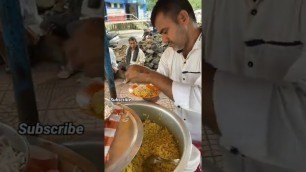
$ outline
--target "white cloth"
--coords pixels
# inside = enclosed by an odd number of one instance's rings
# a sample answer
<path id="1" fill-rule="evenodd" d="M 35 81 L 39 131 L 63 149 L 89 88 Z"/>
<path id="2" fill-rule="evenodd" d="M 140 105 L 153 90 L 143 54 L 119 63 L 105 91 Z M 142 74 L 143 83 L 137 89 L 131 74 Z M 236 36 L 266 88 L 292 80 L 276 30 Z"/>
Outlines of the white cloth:
<path id="1" fill-rule="evenodd" d="M 36 0 L 19 0 L 21 12 L 22 18 L 23 16 L 24 26 L 29 28 L 34 32 L 40 36 L 44 34 L 44 32 L 40 27 L 40 23 L 41 23 L 43 19 L 41 17 L 38 13 L 36 2 Z"/>
<path id="2" fill-rule="evenodd" d="M 109 48 L 110 59 L 111 61 L 112 67 L 113 69 L 117 69 L 118 65 L 117 63 L 115 54 L 112 48 Z"/>
<path id="3" fill-rule="evenodd" d="M 201 117 L 201 65 L 201 45 L 202 35 L 200 35 L 192 49 L 187 56 L 186 60 L 182 54 L 175 51 L 170 47 L 165 50 L 161 57 L 157 71 L 173 80 L 172 89 L 173 96 L 177 114 L 183 119 L 189 130 L 191 134 L 192 139 L 196 141 L 202 141 L 201 136 L 201 126 L 202 122 Z"/>
<path id="4" fill-rule="evenodd" d="M 218 69 L 215 76 L 213 97 L 218 124 L 222 133 L 221 144 L 228 149 L 232 146 L 237 148 L 243 154 L 255 161 L 281 167 L 285 172 L 289 169 L 293 171 L 306 171 L 306 66 L 306 50 L 304 45 L 306 41 L 306 0 L 259 0 L 255 1 L 251 0 L 226 1 L 222 0 L 205 0 L 205 22 L 204 30 L 206 31 L 205 50 L 204 58 Z M 286 46 L 268 43 L 254 46 L 248 46 L 243 42 L 256 39 L 286 43 L 290 43 Z M 303 44 L 293 45 L 294 41 L 299 41 Z M 264 166 L 261 171 L 265 171 Z"/>
<path id="5" fill-rule="evenodd" d="M 191 154 L 187 164 L 185 168 L 184 167 L 184 172 L 194 172 L 198 169 L 197 168 L 201 162 L 201 152 L 193 145 L 192 144 Z"/>
<path id="6" fill-rule="evenodd" d="M 135 64 L 139 65 L 144 63 L 146 58 L 144 53 L 139 47 L 138 55 L 136 61 L 133 61 L 134 50 L 131 51 L 130 65 L 134 65 Z M 126 55 L 128 50 L 128 48 L 126 51 Z"/>

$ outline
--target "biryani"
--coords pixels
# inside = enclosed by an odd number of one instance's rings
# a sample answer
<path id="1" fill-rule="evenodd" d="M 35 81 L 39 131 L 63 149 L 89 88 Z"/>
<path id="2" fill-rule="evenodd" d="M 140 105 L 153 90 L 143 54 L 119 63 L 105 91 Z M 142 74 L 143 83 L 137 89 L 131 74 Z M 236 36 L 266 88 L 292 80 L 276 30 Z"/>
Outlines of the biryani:
<path id="1" fill-rule="evenodd" d="M 144 134 L 142 144 L 137 154 L 130 164 L 122 172 L 148 172 L 143 167 L 145 161 L 149 156 L 154 155 L 167 159 L 180 159 L 180 154 L 178 144 L 174 137 L 168 130 L 168 129 L 150 121 L 151 120 L 145 120 L 143 123 Z M 167 163 L 162 163 L 160 164 L 156 164 L 149 172 L 173 172 L 176 167 L 175 165 Z"/>
<path id="2" fill-rule="evenodd" d="M 8 140 L 3 137 L 0 136 L 0 171 L 3 172 L 18 172 L 25 168 L 26 162 L 26 157 L 24 153 L 18 151 L 11 146 L 10 145 Z"/>
<path id="3" fill-rule="evenodd" d="M 102 90 L 95 92 L 92 97 L 91 99 L 90 106 L 91 111 L 93 112 L 95 116 L 101 119 L 105 119 L 102 117 L 104 116 L 103 111 L 104 113 L 104 103 L 103 105 L 104 99 L 104 91 Z"/>
<path id="4" fill-rule="evenodd" d="M 158 96 L 160 92 L 155 86 L 148 84 L 146 85 L 139 85 L 134 87 L 133 90 L 133 94 L 136 96 L 144 98 L 151 98 L 156 97 Z"/>

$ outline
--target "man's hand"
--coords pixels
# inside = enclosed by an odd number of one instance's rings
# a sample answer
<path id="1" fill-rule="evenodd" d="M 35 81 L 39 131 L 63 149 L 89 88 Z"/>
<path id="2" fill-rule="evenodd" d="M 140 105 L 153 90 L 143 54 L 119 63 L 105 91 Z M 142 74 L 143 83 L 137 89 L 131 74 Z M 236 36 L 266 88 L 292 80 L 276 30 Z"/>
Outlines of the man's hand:
<path id="1" fill-rule="evenodd" d="M 137 65 L 132 65 L 128 67 L 126 72 L 125 74 L 127 81 L 135 83 L 149 83 L 149 79 L 148 75 L 153 71 L 143 66 Z"/>
<path id="2" fill-rule="evenodd" d="M 172 100 L 173 100 L 172 87 L 172 83 L 173 81 L 169 78 L 168 77 L 161 74 L 146 67 L 137 65 L 133 65 L 129 66 L 126 73 L 125 74 L 127 81 L 135 83 L 150 83 L 154 85 L 155 86 L 168 97 Z M 159 100 L 157 99 L 158 100 L 154 100 L 155 101 Z M 153 100 L 149 100 L 152 101 L 154 101 Z"/>
<path id="3" fill-rule="evenodd" d="M 117 68 L 119 67 L 113 67 L 113 72 L 116 73 L 117 73 L 119 69 Z"/>
<path id="4" fill-rule="evenodd" d="M 148 74 L 152 71 L 151 70 L 143 66 L 136 65 L 133 65 L 129 66 L 125 74 L 126 76 L 126 80 L 135 83 L 144 83 L 148 82 L 148 77 L 144 75 L 147 74 Z M 153 103 L 155 103 L 159 100 L 159 96 L 152 98 L 143 98 L 143 100 Z"/>
<path id="5" fill-rule="evenodd" d="M 33 31 L 32 30 L 31 28 L 27 27 L 25 28 L 30 42 L 32 45 L 36 45 L 39 41 L 40 39 L 40 35 L 39 35 Z"/>

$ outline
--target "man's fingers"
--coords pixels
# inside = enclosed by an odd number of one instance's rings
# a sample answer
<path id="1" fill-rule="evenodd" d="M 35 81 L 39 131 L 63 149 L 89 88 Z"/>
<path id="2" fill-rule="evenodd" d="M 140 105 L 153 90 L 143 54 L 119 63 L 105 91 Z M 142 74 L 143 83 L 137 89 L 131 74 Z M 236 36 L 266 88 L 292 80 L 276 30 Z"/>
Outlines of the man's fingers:
<path id="1" fill-rule="evenodd" d="M 141 66 L 137 65 L 132 65 L 128 66 L 126 71 L 125 74 L 126 79 L 130 82 L 136 83 L 137 82 L 142 82 L 141 74 L 145 73 L 145 69 Z"/>

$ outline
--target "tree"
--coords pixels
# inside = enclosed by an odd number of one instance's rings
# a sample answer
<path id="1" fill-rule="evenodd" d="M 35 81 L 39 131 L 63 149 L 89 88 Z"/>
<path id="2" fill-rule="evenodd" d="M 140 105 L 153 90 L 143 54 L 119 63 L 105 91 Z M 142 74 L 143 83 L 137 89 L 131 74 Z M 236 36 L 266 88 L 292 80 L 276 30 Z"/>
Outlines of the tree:
<path id="1" fill-rule="evenodd" d="M 201 0 L 189 0 L 189 1 L 191 4 L 194 10 L 202 9 L 202 4 Z"/>
<path id="2" fill-rule="evenodd" d="M 152 11 L 152 10 L 154 6 L 157 1 L 158 0 L 146 0 L 147 2 L 147 11 Z"/>

